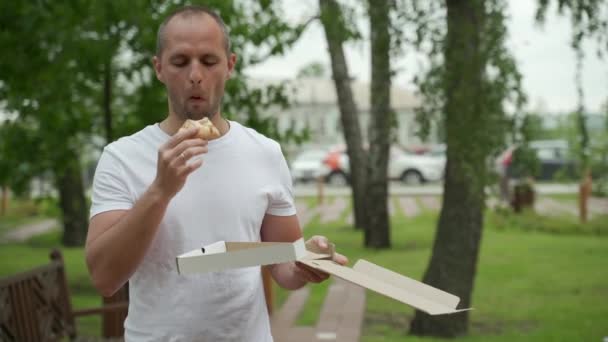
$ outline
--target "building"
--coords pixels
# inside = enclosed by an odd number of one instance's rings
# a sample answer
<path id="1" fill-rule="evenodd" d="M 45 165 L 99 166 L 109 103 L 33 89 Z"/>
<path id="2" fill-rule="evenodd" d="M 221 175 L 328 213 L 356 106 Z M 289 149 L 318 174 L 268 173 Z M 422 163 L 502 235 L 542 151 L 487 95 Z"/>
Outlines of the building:
<path id="1" fill-rule="evenodd" d="M 271 112 L 270 115 L 276 116 L 280 130 L 285 131 L 292 127 L 298 130 L 308 128 L 311 135 L 310 142 L 316 145 L 323 145 L 327 146 L 340 144 L 344 142 L 337 97 L 333 80 L 326 78 L 300 78 L 288 81 L 287 89 L 291 102 L 291 107 L 282 111 Z M 414 109 L 419 103 L 417 98 L 409 91 L 394 85 L 391 90 L 391 107 L 396 112 L 398 126 L 395 130 L 395 143 L 404 146 L 419 144 L 420 140 L 416 134 L 418 127 L 415 118 Z M 364 140 L 367 140 L 367 127 L 369 127 L 370 113 L 370 84 L 358 81 L 352 81 L 351 87 L 359 114 L 361 128 Z M 279 82 L 275 80 L 253 80 L 258 87 Z"/>

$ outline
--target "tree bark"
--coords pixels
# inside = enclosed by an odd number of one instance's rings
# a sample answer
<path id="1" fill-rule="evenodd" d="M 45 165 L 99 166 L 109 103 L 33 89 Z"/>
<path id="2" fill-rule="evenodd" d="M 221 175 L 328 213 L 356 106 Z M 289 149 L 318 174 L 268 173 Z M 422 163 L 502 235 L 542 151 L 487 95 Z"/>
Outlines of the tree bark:
<path id="1" fill-rule="evenodd" d="M 85 196 L 81 171 L 77 154 L 72 152 L 68 162 L 59 170 L 55 171 L 55 176 L 59 193 L 59 202 L 62 213 L 63 229 L 62 244 L 67 247 L 72 247 L 83 246 L 86 240 L 87 229 L 88 225 L 88 208 Z"/>
<path id="2" fill-rule="evenodd" d="M 389 27 L 390 23 L 389 12 L 390 6 L 388 0 L 369 0 L 369 9 L 371 40 L 371 88 L 370 95 L 371 111 L 369 131 L 369 144 L 370 148 L 368 156 L 367 181 L 367 214 L 369 222 L 366 228 L 364 242 L 366 247 L 383 248 L 390 248 L 390 223 L 387 203 L 388 197 L 388 190 L 387 173 L 390 142 L 391 111 L 390 104 L 391 73 L 390 68 L 390 40 Z"/>
<path id="3" fill-rule="evenodd" d="M 4 216 L 6 214 L 8 206 L 8 188 L 6 185 L 2 185 L 2 196 L 1 205 L 0 216 Z"/>
<path id="4" fill-rule="evenodd" d="M 586 223 L 588 218 L 587 202 L 592 186 L 592 181 L 590 169 L 589 142 L 589 134 L 586 124 L 584 102 L 584 91 L 582 85 L 582 73 L 584 54 L 580 45 L 575 45 L 576 61 L 575 81 L 577 90 L 578 106 L 576 113 L 576 118 L 579 136 L 579 155 L 581 175 L 581 179 L 579 185 L 579 218 L 581 223 Z"/>
<path id="5" fill-rule="evenodd" d="M 447 38 L 444 49 L 446 72 L 444 86 L 446 101 L 444 110 L 446 123 L 447 159 L 443 203 L 430 262 L 423 278 L 424 282 L 454 294 L 461 298 L 460 307 L 470 307 L 482 232 L 484 201 L 484 186 L 487 176 L 485 161 L 487 157 L 487 149 L 479 148 L 479 144 L 485 144 L 489 138 L 486 129 L 490 120 L 484 112 L 484 72 L 487 62 L 481 46 L 485 17 L 485 0 L 447 0 Z M 468 329 L 468 312 L 442 316 L 431 316 L 417 310 L 409 331 L 415 335 L 428 335 L 444 337 L 453 337 L 466 334 Z"/>
<path id="6" fill-rule="evenodd" d="M 325 31 L 331 61 L 332 73 L 338 99 L 340 115 L 350 166 L 350 182 L 353 194 L 354 222 L 356 228 L 367 228 L 367 219 L 365 203 L 366 199 L 366 154 L 363 148 L 361 130 L 358 117 L 358 111 L 353 97 L 347 65 L 343 49 L 345 38 L 343 22 L 339 5 L 335 0 L 319 0 L 321 22 Z"/>

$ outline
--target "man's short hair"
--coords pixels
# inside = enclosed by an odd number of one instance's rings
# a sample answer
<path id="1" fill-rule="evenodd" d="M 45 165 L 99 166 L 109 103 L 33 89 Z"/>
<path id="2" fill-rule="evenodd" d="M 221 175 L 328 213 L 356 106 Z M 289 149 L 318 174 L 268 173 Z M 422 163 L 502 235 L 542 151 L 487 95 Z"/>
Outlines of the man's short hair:
<path id="1" fill-rule="evenodd" d="M 165 42 L 165 30 L 166 26 L 171 20 L 173 18 L 177 16 L 187 17 L 193 15 L 208 15 L 215 20 L 222 30 L 224 37 L 224 45 L 227 56 L 230 55 L 231 49 L 231 43 L 227 27 L 220 15 L 209 7 L 198 5 L 189 5 L 178 8 L 166 17 L 161 24 L 158 29 L 156 43 L 156 56 L 160 57 L 164 48 Z"/>

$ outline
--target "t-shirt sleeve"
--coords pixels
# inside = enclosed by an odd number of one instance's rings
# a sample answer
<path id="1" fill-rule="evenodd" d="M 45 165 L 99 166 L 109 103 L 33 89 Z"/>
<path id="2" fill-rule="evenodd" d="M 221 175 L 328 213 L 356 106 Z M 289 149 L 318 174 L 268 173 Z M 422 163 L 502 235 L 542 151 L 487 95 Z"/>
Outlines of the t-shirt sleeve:
<path id="1" fill-rule="evenodd" d="M 122 166 L 117 158 L 106 148 L 102 154 L 97 165 L 93 182 L 90 214 L 90 218 L 100 213 L 112 210 L 125 210 L 130 209 L 133 205 L 133 200 L 128 187 Z"/>
<path id="2" fill-rule="evenodd" d="M 296 208 L 294 202 L 292 179 L 287 163 L 281 151 L 280 145 L 277 144 L 278 148 L 275 152 L 276 167 L 278 171 L 278 183 L 276 188 L 271 193 L 269 207 L 266 213 L 271 215 L 280 216 L 290 216 L 296 214 Z"/>

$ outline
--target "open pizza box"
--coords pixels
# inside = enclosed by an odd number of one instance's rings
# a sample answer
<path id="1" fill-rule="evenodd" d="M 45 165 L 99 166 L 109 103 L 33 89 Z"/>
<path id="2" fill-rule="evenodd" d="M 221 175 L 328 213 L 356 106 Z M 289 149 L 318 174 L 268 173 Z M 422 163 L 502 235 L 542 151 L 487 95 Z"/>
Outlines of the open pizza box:
<path id="1" fill-rule="evenodd" d="M 456 296 L 423 283 L 399 274 L 362 259 L 357 261 L 352 268 L 340 265 L 332 261 L 334 246 L 330 247 L 330 254 L 324 254 L 314 245 L 305 243 L 302 238 L 292 243 L 270 242 L 228 242 L 220 241 L 178 256 L 176 259 L 178 272 L 182 274 L 190 274 L 223 270 L 227 269 L 274 264 L 294 261 L 298 261 L 310 267 L 333 275 L 411 306 L 432 315 L 450 314 L 471 309 L 456 309 L 460 299 Z"/>

